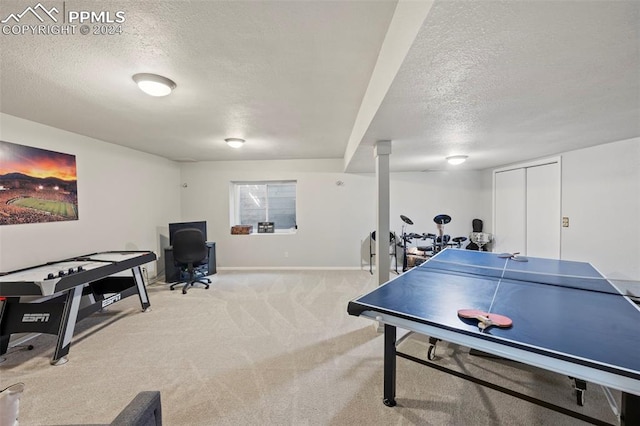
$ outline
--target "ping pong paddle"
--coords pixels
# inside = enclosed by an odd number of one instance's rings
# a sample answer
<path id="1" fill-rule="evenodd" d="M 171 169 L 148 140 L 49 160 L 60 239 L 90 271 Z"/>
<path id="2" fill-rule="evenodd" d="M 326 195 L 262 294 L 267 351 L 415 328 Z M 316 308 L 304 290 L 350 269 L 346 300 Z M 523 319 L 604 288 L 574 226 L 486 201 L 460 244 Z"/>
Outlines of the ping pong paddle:
<path id="1" fill-rule="evenodd" d="M 478 326 L 481 331 L 491 326 L 503 327 L 506 328 L 512 326 L 512 320 L 505 316 L 492 313 L 488 313 L 480 310 L 474 309 L 461 309 L 456 312 L 461 318 L 474 319 L 478 319 Z"/>
<path id="2" fill-rule="evenodd" d="M 502 253 L 497 255 L 498 258 L 505 258 L 521 262 L 527 262 L 528 260 L 527 258 L 523 256 L 519 256 L 519 252 L 514 252 L 516 253 Z"/>

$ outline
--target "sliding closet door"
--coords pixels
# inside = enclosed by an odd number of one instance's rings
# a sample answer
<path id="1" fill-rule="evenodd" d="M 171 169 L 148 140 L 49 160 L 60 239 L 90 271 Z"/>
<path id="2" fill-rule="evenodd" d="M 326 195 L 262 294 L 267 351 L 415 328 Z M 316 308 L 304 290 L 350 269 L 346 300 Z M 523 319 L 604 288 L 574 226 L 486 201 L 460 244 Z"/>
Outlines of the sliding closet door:
<path id="1" fill-rule="evenodd" d="M 526 168 L 526 235 L 526 256 L 551 258 L 560 259 L 560 234 L 561 230 L 560 193 L 560 166 L 557 162 L 556 163 Z"/>
<path id="2" fill-rule="evenodd" d="M 528 256 L 560 259 L 561 217 L 561 169 L 560 158 L 524 164 L 507 169 L 494 171 L 494 222 L 493 231 L 494 237 L 493 252 L 519 253 Z"/>
<path id="3" fill-rule="evenodd" d="M 526 249 L 526 194 L 525 190 L 526 182 L 526 173 L 524 168 L 519 169 L 496 172 L 494 176 L 495 180 L 495 187 L 494 191 L 495 201 L 495 209 L 493 252 L 525 253 Z"/>

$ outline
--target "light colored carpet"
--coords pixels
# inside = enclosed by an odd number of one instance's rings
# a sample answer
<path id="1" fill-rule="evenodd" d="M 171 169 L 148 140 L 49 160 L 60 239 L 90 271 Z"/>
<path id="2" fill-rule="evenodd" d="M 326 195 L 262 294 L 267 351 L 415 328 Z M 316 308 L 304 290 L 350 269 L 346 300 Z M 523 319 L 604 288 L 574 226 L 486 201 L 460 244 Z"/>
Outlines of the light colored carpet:
<path id="1" fill-rule="evenodd" d="M 20 404 L 20 425 L 42 425 L 108 423 L 141 390 L 161 390 L 164 425 L 578 425 L 582 422 L 400 358 L 397 362 L 397 407 L 391 408 L 382 405 L 383 335 L 376 332 L 371 321 L 346 314 L 348 301 L 376 286 L 368 271 L 292 271 L 240 272 L 222 271 L 215 275 L 210 289 L 191 288 L 186 296 L 160 282 L 148 286 L 152 310 L 142 314 L 137 297 L 130 297 L 80 322 L 69 355 L 69 362 L 61 366 L 49 365 L 56 338 L 44 334 L 30 342 L 37 346 L 33 351 L 10 351 L 6 361 L 0 365 L 0 389 L 19 381 L 27 385 Z M 497 361 L 469 355 L 467 349 L 441 342 L 438 348 L 438 363 L 473 373 L 610 422 L 616 420 L 598 385 L 589 386 L 585 407 L 577 407 L 569 378 L 505 361 Z M 425 357 L 428 345 L 426 337 L 413 336 L 402 343 L 402 351 Z"/>

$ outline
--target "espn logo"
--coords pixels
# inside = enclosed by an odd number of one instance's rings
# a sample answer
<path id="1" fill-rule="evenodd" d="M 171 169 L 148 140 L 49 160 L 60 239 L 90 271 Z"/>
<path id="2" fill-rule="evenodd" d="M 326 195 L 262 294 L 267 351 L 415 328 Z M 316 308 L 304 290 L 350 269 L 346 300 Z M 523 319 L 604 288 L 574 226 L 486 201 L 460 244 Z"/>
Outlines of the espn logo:
<path id="1" fill-rule="evenodd" d="M 22 322 L 24 323 L 43 322 L 48 322 L 50 318 L 50 314 L 48 313 L 26 313 L 23 315 Z"/>
<path id="2" fill-rule="evenodd" d="M 104 308 L 112 304 L 121 300 L 121 294 L 115 294 L 115 295 L 103 300 L 102 303 L 102 308 Z"/>

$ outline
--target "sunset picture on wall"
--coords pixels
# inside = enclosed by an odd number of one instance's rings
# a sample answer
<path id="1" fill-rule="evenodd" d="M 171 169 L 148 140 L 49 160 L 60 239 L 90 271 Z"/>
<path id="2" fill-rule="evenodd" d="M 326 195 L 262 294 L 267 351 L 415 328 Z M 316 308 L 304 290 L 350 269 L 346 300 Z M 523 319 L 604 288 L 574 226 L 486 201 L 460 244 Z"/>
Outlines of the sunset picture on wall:
<path id="1" fill-rule="evenodd" d="M 76 159 L 74 155 L 56 152 L 38 148 L 0 141 L 0 225 L 9 225 L 46 222 L 78 220 L 77 176 L 76 167 Z"/>

